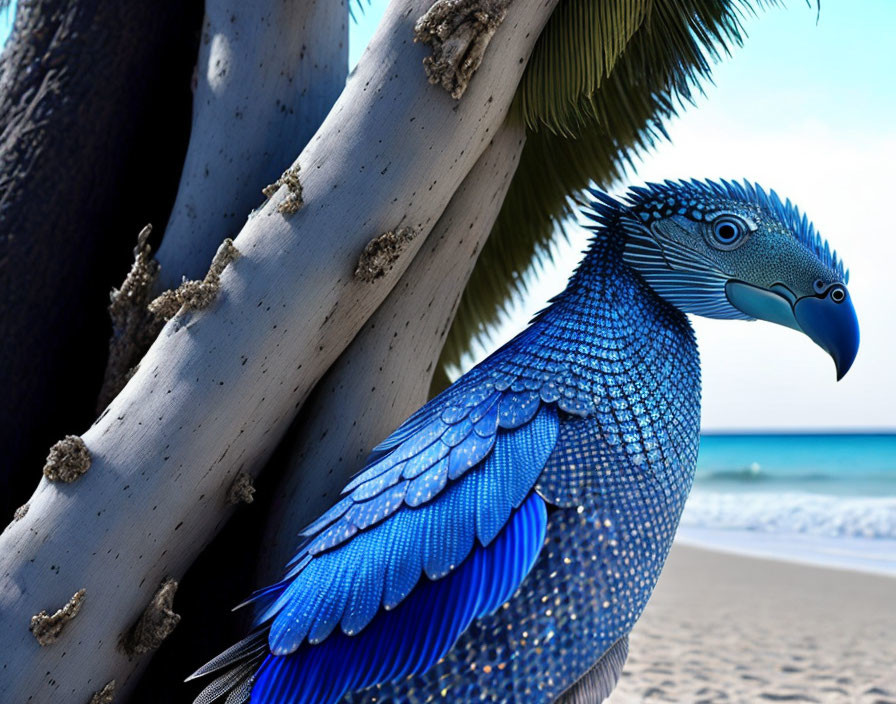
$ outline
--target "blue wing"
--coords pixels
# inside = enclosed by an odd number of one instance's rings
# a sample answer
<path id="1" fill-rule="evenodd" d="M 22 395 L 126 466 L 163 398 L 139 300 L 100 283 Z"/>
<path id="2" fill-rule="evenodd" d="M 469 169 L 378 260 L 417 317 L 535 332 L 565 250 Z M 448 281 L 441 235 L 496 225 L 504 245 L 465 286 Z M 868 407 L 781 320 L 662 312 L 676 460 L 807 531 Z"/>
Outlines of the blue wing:
<path id="1" fill-rule="evenodd" d="M 415 431 L 369 465 L 345 487 L 343 499 L 304 532 L 307 541 L 294 558 L 284 581 L 262 594 L 268 605 L 258 613 L 257 625 L 270 622 L 269 646 L 276 656 L 294 652 L 304 640 L 321 643 L 339 624 L 348 636 L 360 632 L 382 608 L 393 609 L 409 594 L 423 575 L 434 580 L 446 576 L 465 560 L 476 543 L 487 546 L 530 492 L 556 443 L 559 426 L 556 408 L 542 403 L 537 392 L 500 392 L 484 386 L 464 395 L 462 402 L 435 404 L 428 421 L 415 420 Z"/>
<path id="2" fill-rule="evenodd" d="M 475 371 L 418 411 L 373 452 L 367 466 L 344 488 L 342 499 L 303 532 L 305 539 L 281 582 L 256 594 L 258 632 L 231 656 L 222 655 L 199 672 L 204 673 L 241 660 L 248 651 L 257 663 L 261 633 L 266 632 L 270 654 L 254 677 L 252 701 L 277 702 L 289 681 L 311 687 L 310 672 L 335 672 L 320 681 L 316 701 L 334 701 L 326 691 L 345 691 L 425 669 L 443 655 L 472 621 L 506 601 L 522 581 L 540 551 L 544 528 L 544 503 L 532 490 L 558 440 L 559 426 L 557 404 L 546 403 L 540 390 L 508 386 L 502 389 Z M 214 691 L 226 691 L 234 677 L 228 673 L 218 685 Z M 346 670 L 347 662 L 368 663 L 361 669 Z"/>
<path id="3" fill-rule="evenodd" d="M 305 644 L 288 656 L 268 655 L 257 672 L 251 694 L 252 704 L 270 704 L 287 701 L 293 704 L 315 704 L 338 701 L 346 692 L 359 690 L 378 682 L 402 678 L 412 673 L 425 671 L 442 657 L 474 619 L 493 611 L 508 599 L 532 567 L 544 541 L 547 516 L 544 501 L 532 493 L 490 544 L 477 550 L 448 577 L 438 580 L 425 580 L 393 611 L 379 613 L 362 633 L 353 637 L 337 632 L 318 645 Z"/>

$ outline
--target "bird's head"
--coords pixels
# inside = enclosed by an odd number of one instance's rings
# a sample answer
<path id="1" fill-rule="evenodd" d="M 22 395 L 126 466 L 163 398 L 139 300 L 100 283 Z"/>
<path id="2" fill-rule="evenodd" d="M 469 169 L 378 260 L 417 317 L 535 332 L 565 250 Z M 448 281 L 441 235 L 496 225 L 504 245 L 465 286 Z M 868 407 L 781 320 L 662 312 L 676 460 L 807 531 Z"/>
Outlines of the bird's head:
<path id="1" fill-rule="evenodd" d="M 660 296 L 684 312 L 716 318 L 761 319 L 800 330 L 831 355 L 836 366 L 838 380 L 846 374 L 856 355 L 859 343 L 858 321 L 846 285 L 849 276 L 841 261 L 794 205 L 752 183 L 698 181 L 668 182 L 632 188 L 621 202 L 596 191 L 592 207 L 599 219 L 622 228 L 625 234 L 623 257 Z"/>

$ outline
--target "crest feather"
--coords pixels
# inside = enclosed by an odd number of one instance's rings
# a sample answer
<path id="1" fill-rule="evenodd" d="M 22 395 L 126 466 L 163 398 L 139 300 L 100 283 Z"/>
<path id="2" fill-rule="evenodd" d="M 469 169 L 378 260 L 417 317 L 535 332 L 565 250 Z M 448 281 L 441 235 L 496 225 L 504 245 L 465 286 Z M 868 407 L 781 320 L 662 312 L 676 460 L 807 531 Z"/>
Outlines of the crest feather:
<path id="1" fill-rule="evenodd" d="M 815 228 L 812 222 L 788 199 L 783 199 L 773 190 L 767 191 L 760 186 L 749 181 L 705 180 L 692 179 L 679 181 L 667 180 L 662 183 L 648 183 L 643 187 L 631 187 L 622 199 L 622 206 L 631 207 L 660 205 L 659 200 L 674 198 L 676 203 L 697 201 L 698 205 L 706 198 L 721 198 L 741 201 L 755 205 L 777 220 L 789 230 L 799 242 L 837 274 L 844 283 L 848 283 L 848 271 L 837 254 Z M 598 197 L 595 190 L 591 194 Z"/>

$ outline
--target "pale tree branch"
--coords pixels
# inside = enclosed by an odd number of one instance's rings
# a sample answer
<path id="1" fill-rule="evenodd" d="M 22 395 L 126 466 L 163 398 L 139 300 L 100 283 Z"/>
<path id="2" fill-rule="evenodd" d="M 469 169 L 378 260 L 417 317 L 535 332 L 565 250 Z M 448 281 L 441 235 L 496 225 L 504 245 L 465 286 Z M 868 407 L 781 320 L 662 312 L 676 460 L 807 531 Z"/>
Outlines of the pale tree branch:
<path id="1" fill-rule="evenodd" d="M 288 440 L 285 478 L 276 490 L 265 539 L 259 547 L 259 586 L 276 581 L 296 547 L 298 532 L 331 505 L 350 476 L 360 470 L 369 451 L 426 401 L 439 356 L 462 293 L 480 251 L 491 230 L 519 160 L 525 140 L 524 127 L 505 123 L 462 183 L 424 245 L 391 293 L 315 388 Z"/>
<path id="2" fill-rule="evenodd" d="M 201 279 L 221 240 L 238 233 L 250 211 L 263 202 L 262 189 L 276 179 L 319 127 L 342 90 L 346 78 L 348 45 L 346 0 L 311 0 L 284 2 L 280 0 L 208 0 L 201 39 L 190 141 L 175 204 L 156 257 L 161 266 L 157 284 L 158 291 L 177 287 L 183 278 Z"/>

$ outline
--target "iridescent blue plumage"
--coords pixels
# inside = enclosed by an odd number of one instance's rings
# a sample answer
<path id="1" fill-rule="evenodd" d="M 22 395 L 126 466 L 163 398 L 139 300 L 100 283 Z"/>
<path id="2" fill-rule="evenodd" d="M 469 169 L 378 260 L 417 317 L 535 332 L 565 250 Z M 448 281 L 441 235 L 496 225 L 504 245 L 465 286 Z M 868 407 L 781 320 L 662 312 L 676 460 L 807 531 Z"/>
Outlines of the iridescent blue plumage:
<path id="1" fill-rule="evenodd" d="M 321 642 L 341 622 L 343 631 L 350 635 L 361 631 L 381 608 L 395 608 L 410 592 L 423 574 L 434 580 L 449 574 L 468 556 L 477 537 L 480 545 L 487 545 L 529 493 L 556 442 L 558 423 L 556 411 L 552 406 L 533 407 L 526 422 L 504 429 L 498 412 L 503 394 L 488 384 L 466 396 L 466 407 L 433 402 L 434 419 L 387 455 L 369 466 L 345 488 L 350 502 L 342 501 L 305 532 L 309 539 L 294 561 L 302 567 L 258 616 L 258 624 L 271 621 L 269 641 L 273 654 L 291 654 L 307 636 L 310 643 Z M 452 430 L 466 428 L 454 438 Z M 276 595 L 267 592 L 268 601 Z"/>
<path id="2" fill-rule="evenodd" d="M 842 264 L 790 202 L 749 183 L 691 181 L 656 184 L 633 190 L 620 202 L 598 192 L 587 214 L 595 221 L 593 242 L 567 287 L 526 330 L 423 407 L 373 450 L 364 469 L 348 483 L 339 502 L 303 531 L 304 540 L 281 582 L 257 593 L 256 632 L 202 668 L 197 675 L 229 667 L 196 701 L 206 703 L 226 694 L 228 702 L 363 702 L 500 701 L 504 702 L 594 704 L 612 690 L 625 659 L 628 636 L 658 578 L 692 482 L 698 445 L 700 380 L 696 343 L 684 313 L 743 319 L 762 318 L 800 329 L 832 354 L 841 376 L 855 357 L 858 335 Z"/>
<path id="3" fill-rule="evenodd" d="M 543 544 L 547 519 L 544 502 L 536 495 L 532 495 L 517 511 L 500 534 L 487 547 L 477 550 L 450 577 L 434 581 L 426 580 L 391 612 L 381 612 L 357 637 L 336 633 L 318 646 L 304 645 L 286 657 L 268 655 L 259 669 L 252 695 L 253 701 L 307 704 L 336 700 L 347 691 L 362 688 L 379 681 L 401 678 L 411 673 L 429 669 L 450 647 L 475 618 L 491 613 L 508 598 L 531 567 Z M 433 623 L 433 612 L 445 617 Z M 433 624 L 430 630 L 420 627 L 424 624 Z"/>

